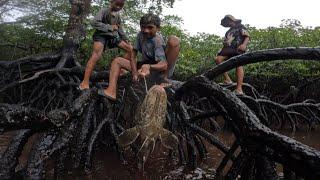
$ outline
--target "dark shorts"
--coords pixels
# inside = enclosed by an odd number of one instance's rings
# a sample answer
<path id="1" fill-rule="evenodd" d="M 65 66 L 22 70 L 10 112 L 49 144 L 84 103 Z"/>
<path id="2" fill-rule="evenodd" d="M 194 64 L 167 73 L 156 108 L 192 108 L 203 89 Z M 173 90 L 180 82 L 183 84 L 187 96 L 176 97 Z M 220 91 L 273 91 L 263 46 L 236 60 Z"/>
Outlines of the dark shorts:
<path id="1" fill-rule="evenodd" d="M 104 49 L 111 49 L 117 47 L 118 47 L 119 43 L 121 42 L 121 38 L 118 36 L 110 36 L 100 35 L 94 34 L 93 37 L 93 41 L 96 42 L 100 42 L 104 45 Z"/>
<path id="2" fill-rule="evenodd" d="M 220 56 L 224 56 L 230 58 L 244 53 L 243 51 L 239 51 L 233 48 L 229 47 L 223 47 L 218 53 L 217 55 Z"/>

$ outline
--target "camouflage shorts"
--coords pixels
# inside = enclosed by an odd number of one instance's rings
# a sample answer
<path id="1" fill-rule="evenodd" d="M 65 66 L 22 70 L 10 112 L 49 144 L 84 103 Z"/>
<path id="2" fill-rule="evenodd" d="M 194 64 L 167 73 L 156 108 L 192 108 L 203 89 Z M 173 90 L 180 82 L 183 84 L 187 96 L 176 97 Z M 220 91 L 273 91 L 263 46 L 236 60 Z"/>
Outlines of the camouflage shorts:
<path id="1" fill-rule="evenodd" d="M 239 51 L 234 48 L 228 47 L 223 47 L 218 53 L 217 55 L 220 56 L 224 56 L 230 58 L 234 56 L 236 56 L 244 53 L 243 51 Z"/>

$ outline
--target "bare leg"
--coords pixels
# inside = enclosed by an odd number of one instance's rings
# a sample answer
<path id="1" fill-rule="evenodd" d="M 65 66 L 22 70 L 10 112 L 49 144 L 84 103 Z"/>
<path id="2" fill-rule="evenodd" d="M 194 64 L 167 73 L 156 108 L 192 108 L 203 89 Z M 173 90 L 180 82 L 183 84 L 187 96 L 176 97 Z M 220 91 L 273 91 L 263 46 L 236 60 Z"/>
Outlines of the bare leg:
<path id="1" fill-rule="evenodd" d="M 169 72 L 170 70 L 173 71 L 172 66 L 174 66 L 174 65 L 178 59 L 178 57 L 180 50 L 180 39 L 175 36 L 169 36 L 167 43 L 167 47 L 165 51 L 167 61 L 168 65 L 168 67 L 165 73 L 164 79 L 167 80 L 168 78 L 172 78 L 169 76 L 173 74 L 168 74 L 171 72 Z M 172 71 L 171 73 L 173 73 Z"/>
<path id="2" fill-rule="evenodd" d="M 133 47 L 128 43 L 124 41 L 121 41 L 118 45 L 118 47 L 125 50 L 126 52 L 123 57 L 123 58 L 131 61 L 131 57 L 133 56 L 132 52 L 133 54 Z M 119 72 L 119 74 L 120 76 L 125 75 L 127 71 L 125 69 L 121 69 Z"/>
<path id="3" fill-rule="evenodd" d="M 133 51 L 133 47 L 128 43 L 124 41 L 121 41 L 118 45 L 118 47 L 126 51 L 125 55 L 122 57 L 128 60 L 131 60 L 132 53 Z"/>
<path id="4" fill-rule="evenodd" d="M 215 58 L 216 64 L 220 64 L 221 63 L 226 59 L 228 58 L 225 56 L 218 56 Z M 224 79 L 224 83 L 232 83 L 232 81 L 229 76 L 227 72 L 225 72 L 224 74 L 223 72 Z"/>
<path id="5" fill-rule="evenodd" d="M 123 68 L 128 70 L 131 71 L 130 61 L 121 57 L 118 57 L 114 59 L 111 64 L 111 68 L 109 76 L 109 85 L 104 91 L 104 93 L 108 96 L 112 97 L 112 98 L 116 99 L 117 82 L 118 80 L 120 69 Z"/>
<path id="6" fill-rule="evenodd" d="M 242 66 L 240 66 L 236 68 L 237 84 L 236 90 L 239 94 L 243 94 L 242 86 L 243 82 L 244 75 L 244 71 Z"/>
<path id="7" fill-rule="evenodd" d="M 89 82 L 91 74 L 97 62 L 101 57 L 103 52 L 104 46 L 101 42 L 95 41 L 97 42 L 94 42 L 92 55 L 91 56 L 87 63 L 85 71 L 84 78 L 80 85 L 78 86 L 82 89 L 88 89 L 89 87 Z"/>

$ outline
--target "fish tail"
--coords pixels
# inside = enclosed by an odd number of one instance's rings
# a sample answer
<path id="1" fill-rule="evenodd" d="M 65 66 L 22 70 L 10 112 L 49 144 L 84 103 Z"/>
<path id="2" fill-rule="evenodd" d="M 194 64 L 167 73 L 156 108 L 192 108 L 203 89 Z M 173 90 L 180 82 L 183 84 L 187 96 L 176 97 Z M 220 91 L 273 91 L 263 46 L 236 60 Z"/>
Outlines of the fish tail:
<path id="1" fill-rule="evenodd" d="M 144 165 L 144 164 L 148 158 L 151 153 L 153 152 L 155 145 L 155 139 L 153 138 L 146 137 L 138 152 L 137 157 L 137 161 L 139 169 L 143 169 Z"/>
<path id="2" fill-rule="evenodd" d="M 160 141 L 161 139 L 162 146 L 163 144 L 166 148 L 171 149 L 176 149 L 178 147 L 179 143 L 179 141 L 177 137 L 171 132 L 163 128 L 160 130 L 159 137 Z"/>

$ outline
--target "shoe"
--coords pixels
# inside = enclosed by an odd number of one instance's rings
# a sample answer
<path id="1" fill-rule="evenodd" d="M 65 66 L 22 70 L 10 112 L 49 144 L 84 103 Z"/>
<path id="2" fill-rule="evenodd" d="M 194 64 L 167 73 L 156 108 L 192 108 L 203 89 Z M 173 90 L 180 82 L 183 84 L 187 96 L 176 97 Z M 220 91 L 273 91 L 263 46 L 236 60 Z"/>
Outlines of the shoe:
<path id="1" fill-rule="evenodd" d="M 98 94 L 114 102 L 116 101 L 116 98 L 110 96 L 105 94 L 103 89 L 98 89 Z"/>

